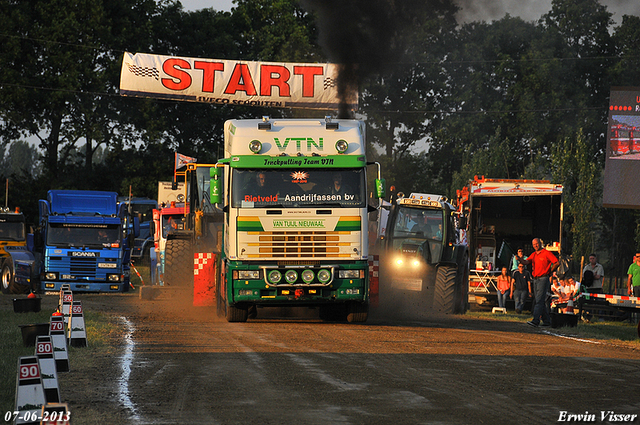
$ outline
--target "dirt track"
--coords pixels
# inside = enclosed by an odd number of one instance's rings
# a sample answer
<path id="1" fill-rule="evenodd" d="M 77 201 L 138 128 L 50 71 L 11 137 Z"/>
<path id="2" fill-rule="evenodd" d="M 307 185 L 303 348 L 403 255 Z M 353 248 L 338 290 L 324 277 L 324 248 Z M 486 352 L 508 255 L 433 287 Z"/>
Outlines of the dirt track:
<path id="1" fill-rule="evenodd" d="M 295 317 L 282 317 L 280 310 L 259 310 L 258 319 L 244 323 L 230 323 L 216 318 L 214 307 L 194 308 L 176 294 L 164 294 L 155 301 L 141 301 L 135 295 L 121 296 L 79 295 L 84 307 L 105 312 L 123 326 L 117 353 L 96 357 L 91 365 L 61 376 L 61 394 L 74 413 L 74 424 L 94 423 L 101 418 L 108 423 L 199 424 L 269 423 L 273 424 L 384 423 L 523 423 L 544 424 L 557 421 L 564 414 L 596 414 L 596 423 L 601 423 L 601 411 L 640 414 L 640 354 L 638 350 L 556 336 L 553 330 L 534 329 L 520 323 L 486 321 L 460 317 L 436 317 L 410 321 L 393 320 L 374 314 L 366 324 L 322 323 L 314 311 L 301 312 Z"/>

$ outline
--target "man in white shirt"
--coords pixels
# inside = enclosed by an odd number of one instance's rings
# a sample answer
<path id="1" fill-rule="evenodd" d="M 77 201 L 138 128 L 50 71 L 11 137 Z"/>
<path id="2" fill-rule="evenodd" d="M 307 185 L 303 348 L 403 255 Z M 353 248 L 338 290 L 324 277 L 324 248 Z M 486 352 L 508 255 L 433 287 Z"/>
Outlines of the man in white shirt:
<path id="1" fill-rule="evenodd" d="M 585 271 L 591 271 L 593 274 L 593 283 L 589 286 L 584 288 L 586 292 L 593 293 L 602 293 L 603 291 L 602 286 L 604 274 L 603 266 L 597 262 L 597 258 L 596 254 L 589 254 L 589 262 L 583 269 L 583 276 Z"/>

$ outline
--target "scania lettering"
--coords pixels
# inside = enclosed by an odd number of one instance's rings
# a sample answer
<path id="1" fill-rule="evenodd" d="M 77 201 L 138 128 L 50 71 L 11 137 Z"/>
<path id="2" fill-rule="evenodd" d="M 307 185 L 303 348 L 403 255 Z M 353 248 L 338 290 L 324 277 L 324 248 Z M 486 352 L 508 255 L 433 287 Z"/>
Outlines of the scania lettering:
<path id="1" fill-rule="evenodd" d="M 130 248 L 133 244 L 134 237 L 138 234 L 138 219 L 131 220 L 127 213 L 127 206 L 123 203 L 118 204 L 116 192 L 60 190 L 52 190 L 48 192 L 47 199 L 39 201 L 40 223 L 36 238 L 38 251 L 42 256 L 40 283 L 40 289 L 44 291 L 59 291 L 62 284 L 68 284 L 72 291 L 89 292 L 117 292 L 128 291 L 130 284 Z"/>
<path id="2" fill-rule="evenodd" d="M 273 306 L 318 308 L 321 319 L 360 322 L 367 320 L 369 303 L 368 252 L 368 212 L 376 209 L 368 204 L 364 123 L 355 120 L 307 119 L 264 119 L 260 120 L 229 120 L 224 125 L 225 156 L 211 171 L 211 201 L 224 205 L 224 248 L 218 270 L 216 289 L 218 311 L 230 321 L 244 321 L 258 314 L 258 308 Z M 377 198 L 382 198 L 383 183 L 379 181 Z"/>

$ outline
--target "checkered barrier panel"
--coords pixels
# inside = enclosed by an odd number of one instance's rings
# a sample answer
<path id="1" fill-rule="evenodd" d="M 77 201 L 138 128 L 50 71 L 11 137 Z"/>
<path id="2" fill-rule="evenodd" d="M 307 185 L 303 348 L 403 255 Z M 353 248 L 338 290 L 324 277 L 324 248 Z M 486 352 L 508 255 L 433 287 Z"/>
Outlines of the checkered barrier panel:
<path id="1" fill-rule="evenodd" d="M 194 275 L 199 275 L 201 271 L 206 267 L 213 258 L 213 253 L 196 253 L 194 256 Z"/>
<path id="2" fill-rule="evenodd" d="M 379 255 L 373 255 L 369 260 L 369 268 L 370 306 L 377 307 L 379 303 Z"/>

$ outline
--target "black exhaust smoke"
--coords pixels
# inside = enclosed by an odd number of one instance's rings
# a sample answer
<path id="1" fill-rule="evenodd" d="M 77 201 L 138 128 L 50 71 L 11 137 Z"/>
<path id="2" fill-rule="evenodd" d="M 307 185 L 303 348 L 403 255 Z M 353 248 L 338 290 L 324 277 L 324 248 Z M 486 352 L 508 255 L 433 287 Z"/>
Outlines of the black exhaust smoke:
<path id="1" fill-rule="evenodd" d="M 309 11 L 315 13 L 319 34 L 319 41 L 330 61 L 340 64 L 341 70 L 337 83 L 341 104 L 338 118 L 349 118 L 350 114 L 346 100 L 350 90 L 357 90 L 365 76 L 382 72 L 390 66 L 399 63 L 406 53 L 410 36 L 423 25 L 427 19 L 436 17 L 451 10 L 452 4 L 450 0 L 301 0 L 301 4 Z"/>

